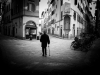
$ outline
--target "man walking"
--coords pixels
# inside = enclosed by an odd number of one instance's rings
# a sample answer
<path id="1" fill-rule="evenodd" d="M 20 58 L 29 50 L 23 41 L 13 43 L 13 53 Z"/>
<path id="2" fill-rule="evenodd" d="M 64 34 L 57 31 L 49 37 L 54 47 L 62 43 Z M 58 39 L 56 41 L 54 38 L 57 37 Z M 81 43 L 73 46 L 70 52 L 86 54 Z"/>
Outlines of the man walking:
<path id="1" fill-rule="evenodd" d="M 42 34 L 40 39 L 42 50 L 43 55 L 41 56 L 46 56 L 47 54 L 46 49 L 47 45 L 47 43 L 49 47 L 50 41 L 49 37 L 46 33 L 46 32 L 45 30 L 43 34 Z"/>

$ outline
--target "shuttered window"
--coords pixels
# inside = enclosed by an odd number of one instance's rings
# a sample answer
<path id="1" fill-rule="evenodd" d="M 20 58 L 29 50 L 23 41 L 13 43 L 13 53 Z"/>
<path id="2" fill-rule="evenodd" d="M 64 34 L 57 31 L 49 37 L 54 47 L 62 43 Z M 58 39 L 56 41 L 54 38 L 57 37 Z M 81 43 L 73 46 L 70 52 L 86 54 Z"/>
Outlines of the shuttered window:
<path id="1" fill-rule="evenodd" d="M 74 4 L 77 5 L 77 0 L 74 0 Z"/>
<path id="2" fill-rule="evenodd" d="M 28 11 L 35 11 L 35 4 L 33 3 L 28 3 Z"/>

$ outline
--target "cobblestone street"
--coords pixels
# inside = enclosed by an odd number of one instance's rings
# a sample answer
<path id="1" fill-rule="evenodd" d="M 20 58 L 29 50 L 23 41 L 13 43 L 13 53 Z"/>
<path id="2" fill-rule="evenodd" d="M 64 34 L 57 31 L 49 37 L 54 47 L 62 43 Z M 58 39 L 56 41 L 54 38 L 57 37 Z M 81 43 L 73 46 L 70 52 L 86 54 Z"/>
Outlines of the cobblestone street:
<path id="1" fill-rule="evenodd" d="M 6 64 L 10 64 L 7 68 L 7 66 L 3 67 L 5 69 L 3 70 L 8 69 L 10 70 L 7 72 L 11 72 L 12 74 L 12 69 L 9 69 L 9 66 L 14 69 L 14 74 L 21 72 L 22 73 L 26 73 L 28 71 L 28 75 L 29 75 L 29 73 L 36 74 L 40 74 L 40 75 L 44 74 L 49 75 L 49 74 L 51 75 L 52 73 L 56 75 L 56 74 L 65 73 L 63 74 L 67 73 L 66 74 L 70 72 L 70 73 L 72 72 L 68 71 L 73 69 L 73 67 L 77 67 L 82 63 L 82 59 L 83 59 L 86 53 L 84 52 L 71 50 L 70 47 L 70 45 L 73 40 L 66 40 L 57 38 L 50 36 L 51 43 L 50 46 L 50 55 L 49 57 L 49 52 L 47 47 L 47 57 L 43 57 L 42 55 L 41 44 L 39 40 L 31 40 L 33 41 L 27 40 L 22 40 L 11 37 L 5 36 L 0 36 L 0 48 L 2 51 L 3 62 L 4 60 Z M 77 74 L 76 71 L 75 73 Z"/>

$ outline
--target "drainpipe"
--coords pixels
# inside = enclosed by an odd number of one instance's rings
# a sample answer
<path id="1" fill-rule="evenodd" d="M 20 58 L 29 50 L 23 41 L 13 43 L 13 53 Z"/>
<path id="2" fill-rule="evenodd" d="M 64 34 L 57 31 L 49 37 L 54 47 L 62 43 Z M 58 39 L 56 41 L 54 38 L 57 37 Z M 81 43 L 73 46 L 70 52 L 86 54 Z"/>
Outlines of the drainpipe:
<path id="1" fill-rule="evenodd" d="M 61 1 L 60 4 L 60 17 L 59 15 L 60 19 L 59 22 L 59 26 L 60 32 L 59 30 L 60 33 L 60 37 L 61 35 L 61 31 L 60 24 L 61 16 L 60 18 L 61 14 Z"/>

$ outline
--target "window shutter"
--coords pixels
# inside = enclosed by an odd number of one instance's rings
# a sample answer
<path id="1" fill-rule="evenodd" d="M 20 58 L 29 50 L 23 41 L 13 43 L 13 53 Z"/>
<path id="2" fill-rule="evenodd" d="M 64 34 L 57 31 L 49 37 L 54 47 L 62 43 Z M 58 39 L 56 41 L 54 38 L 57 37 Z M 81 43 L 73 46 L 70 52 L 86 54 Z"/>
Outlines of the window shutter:
<path id="1" fill-rule="evenodd" d="M 32 4 L 32 11 L 35 11 L 35 4 Z"/>

